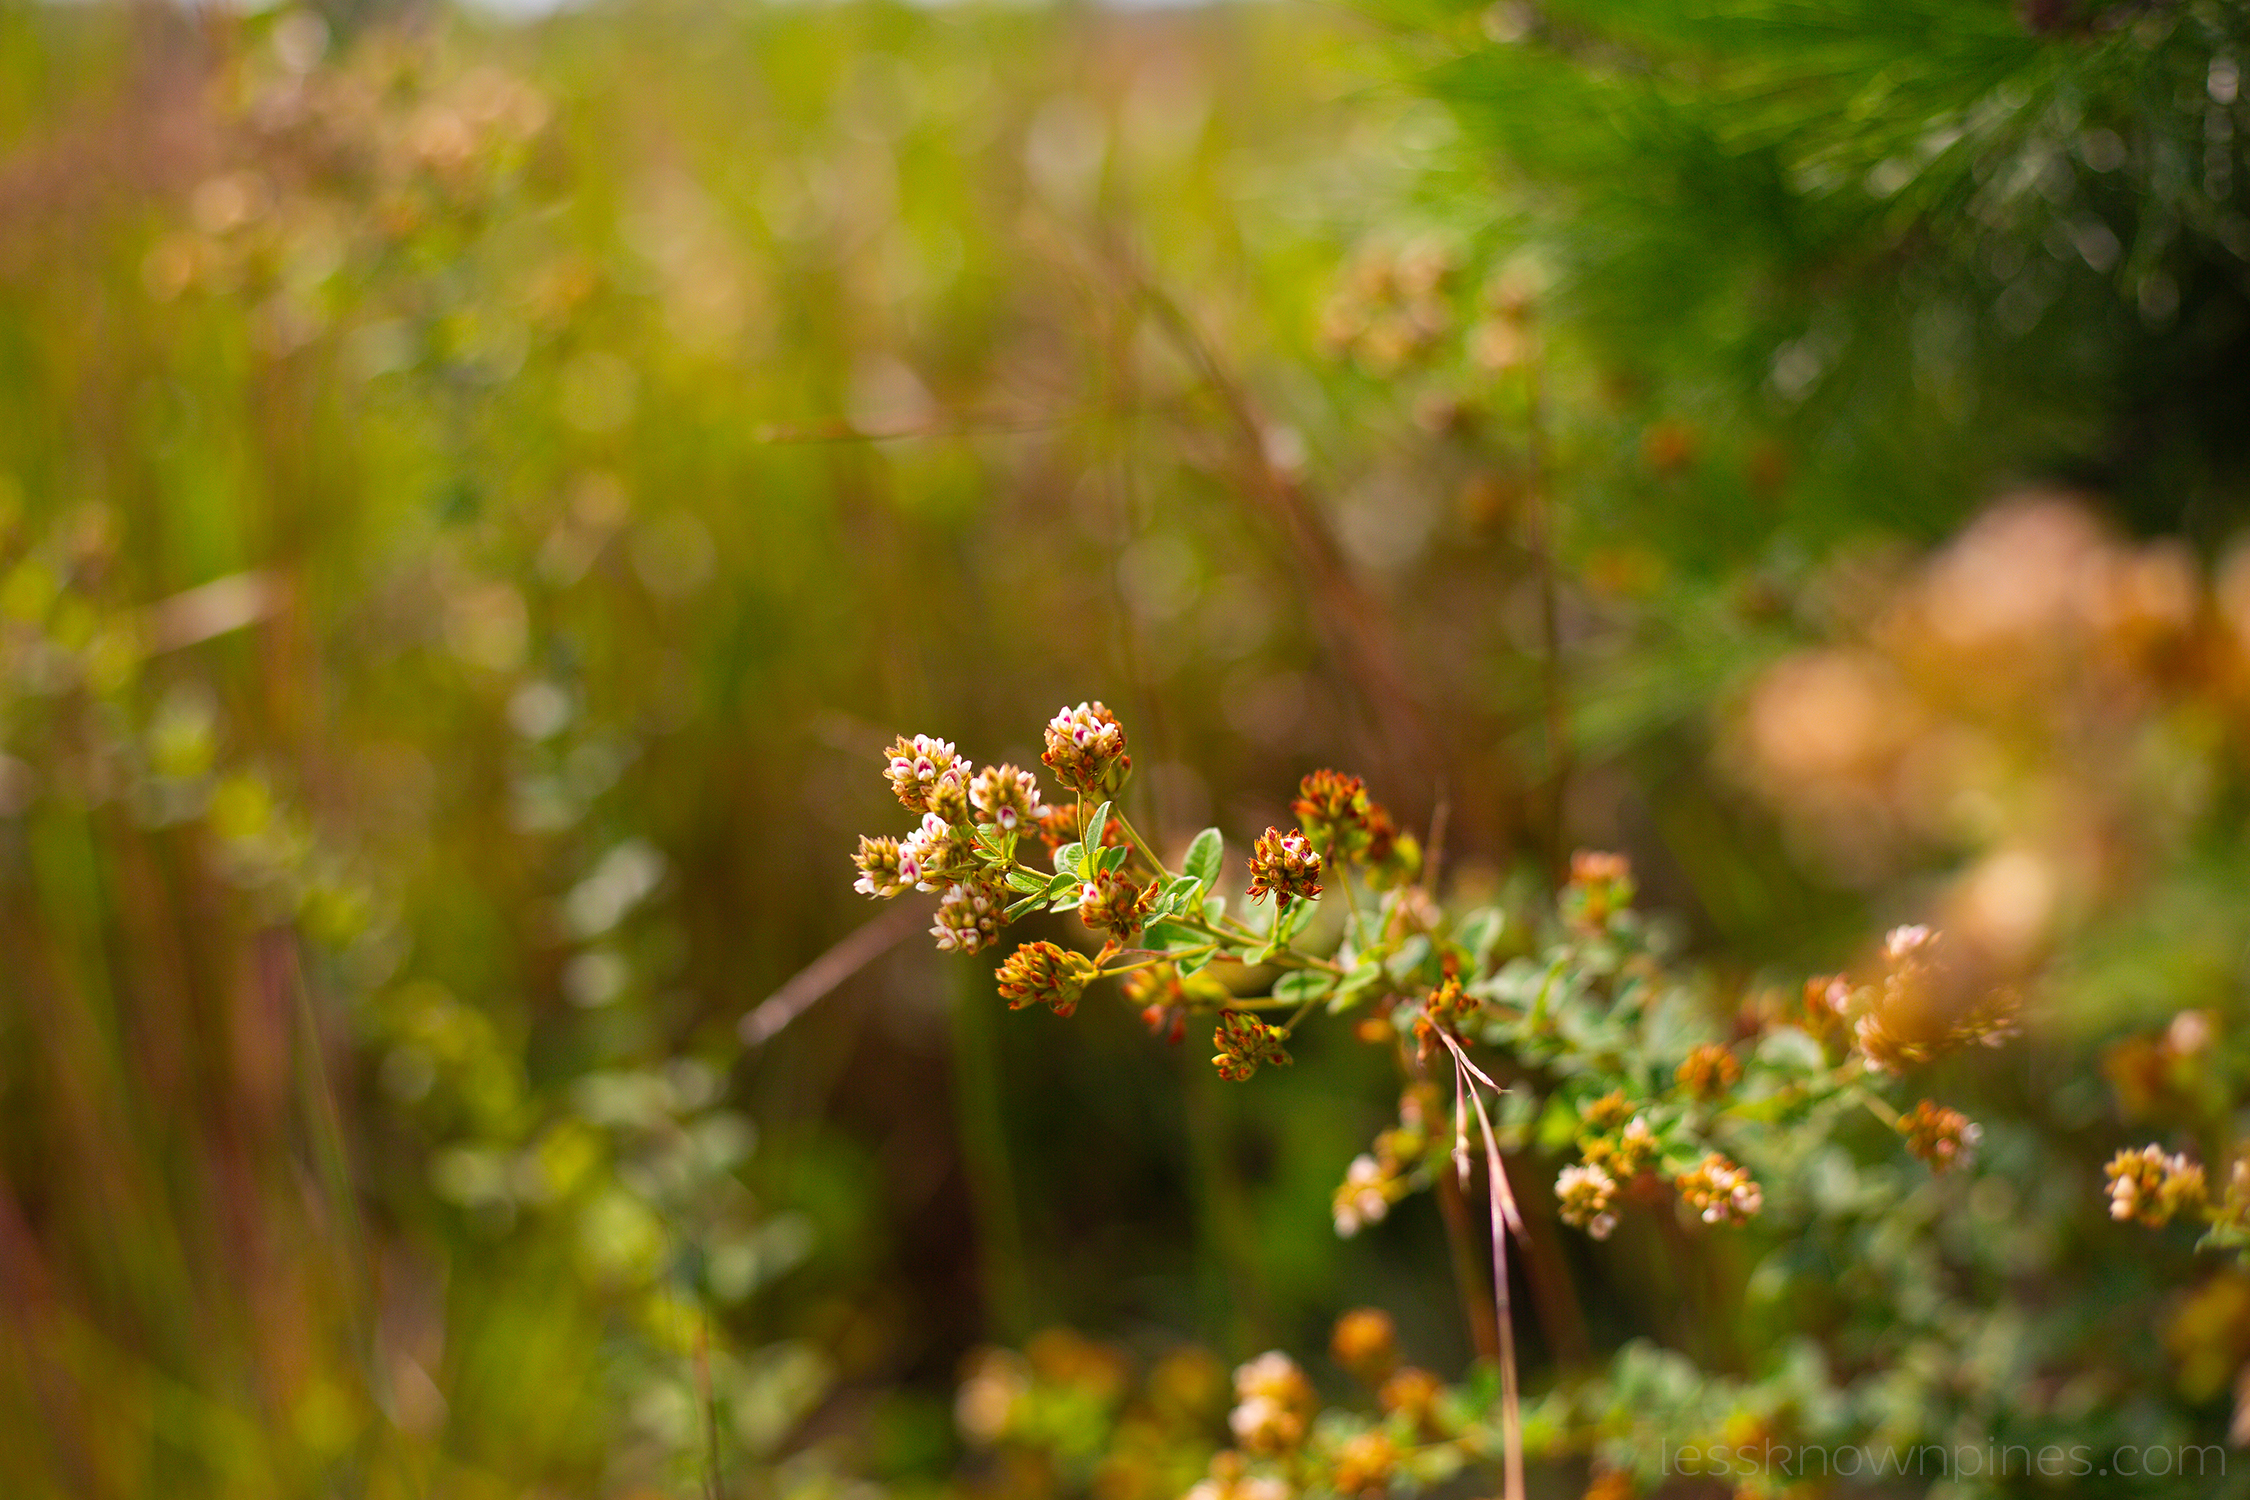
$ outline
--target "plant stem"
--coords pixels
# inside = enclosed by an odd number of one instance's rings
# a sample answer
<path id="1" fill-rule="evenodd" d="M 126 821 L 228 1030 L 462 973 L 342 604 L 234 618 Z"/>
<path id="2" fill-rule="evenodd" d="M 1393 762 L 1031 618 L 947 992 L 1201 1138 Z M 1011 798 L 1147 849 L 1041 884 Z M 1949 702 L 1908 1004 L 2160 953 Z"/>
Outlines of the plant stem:
<path id="1" fill-rule="evenodd" d="M 1122 812 L 1113 809 L 1111 816 L 1117 820 L 1131 845 L 1147 860 L 1159 878 L 1170 879 L 1171 875 L 1164 863 L 1158 858 L 1153 849 Z"/>

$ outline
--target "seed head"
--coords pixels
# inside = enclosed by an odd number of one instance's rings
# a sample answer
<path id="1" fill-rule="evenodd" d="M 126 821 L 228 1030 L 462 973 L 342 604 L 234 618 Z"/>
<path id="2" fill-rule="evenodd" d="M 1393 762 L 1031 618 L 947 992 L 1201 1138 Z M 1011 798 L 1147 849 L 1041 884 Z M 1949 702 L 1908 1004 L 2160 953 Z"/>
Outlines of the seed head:
<path id="1" fill-rule="evenodd" d="M 1255 900 L 1273 892 L 1285 908 L 1290 899 L 1311 899 L 1322 893 L 1319 881 L 1323 866 L 1322 858 L 1302 831 L 1294 829 L 1285 834 L 1271 826 L 1255 841 L 1249 863 L 1251 881 L 1247 893 Z"/>
<path id="2" fill-rule="evenodd" d="M 1050 721 L 1045 731 L 1046 747 L 1041 759 L 1065 785 L 1085 796 L 1111 798 L 1130 774 L 1131 760 L 1126 751 L 1126 734 L 1118 720 L 1100 702 L 1083 702 L 1075 708 L 1064 707 Z"/>

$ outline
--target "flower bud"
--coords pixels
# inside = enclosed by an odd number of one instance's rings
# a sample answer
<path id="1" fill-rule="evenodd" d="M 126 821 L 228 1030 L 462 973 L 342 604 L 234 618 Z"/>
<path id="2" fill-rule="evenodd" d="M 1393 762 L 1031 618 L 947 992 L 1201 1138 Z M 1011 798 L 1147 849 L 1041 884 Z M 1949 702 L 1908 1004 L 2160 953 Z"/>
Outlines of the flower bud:
<path id="1" fill-rule="evenodd" d="M 870 897 L 885 898 L 894 897 L 912 888 L 913 882 L 902 877 L 899 840 L 887 837 L 870 837 L 862 835 L 853 860 L 861 874 L 853 889 Z"/>
<path id="2" fill-rule="evenodd" d="M 1009 896 L 1005 887 L 981 876 L 949 887 L 941 899 L 931 931 L 940 950 L 974 954 L 997 940 Z"/>
<path id="3" fill-rule="evenodd" d="M 1228 1081 L 1247 1081 L 1262 1063 L 1281 1067 L 1293 1061 L 1282 1045 L 1287 1033 L 1246 1012 L 1224 1011 L 1214 1035 L 1214 1044 L 1218 1054 L 1212 1059 L 1221 1077 Z"/>
<path id="4" fill-rule="evenodd" d="M 976 821 L 1012 831 L 1038 826 L 1041 817 L 1046 811 L 1035 776 L 1012 765 L 1004 764 L 983 768 L 968 785 L 968 797 L 976 811 Z"/>

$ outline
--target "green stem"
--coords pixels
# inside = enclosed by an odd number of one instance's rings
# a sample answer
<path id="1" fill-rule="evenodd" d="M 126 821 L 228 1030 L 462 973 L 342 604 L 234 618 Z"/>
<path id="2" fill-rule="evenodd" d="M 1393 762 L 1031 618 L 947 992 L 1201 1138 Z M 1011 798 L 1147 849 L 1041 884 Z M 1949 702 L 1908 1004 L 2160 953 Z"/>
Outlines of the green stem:
<path id="1" fill-rule="evenodd" d="M 1152 848 L 1122 812 L 1113 809 L 1112 815 L 1119 823 L 1129 842 L 1149 863 L 1158 877 L 1169 880 L 1171 876 L 1167 868 L 1154 852 Z"/>

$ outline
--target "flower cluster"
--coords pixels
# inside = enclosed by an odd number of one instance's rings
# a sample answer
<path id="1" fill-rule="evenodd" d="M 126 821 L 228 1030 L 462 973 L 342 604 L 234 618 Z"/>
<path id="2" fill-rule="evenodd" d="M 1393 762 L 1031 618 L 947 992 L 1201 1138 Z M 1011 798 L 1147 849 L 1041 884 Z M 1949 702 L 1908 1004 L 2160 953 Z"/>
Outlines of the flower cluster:
<path id="1" fill-rule="evenodd" d="M 899 737 L 887 753 L 886 775 L 901 805 L 912 811 L 923 811 L 929 807 L 931 794 L 942 777 L 960 763 L 953 743 L 917 733 L 913 738 Z"/>
<path id="2" fill-rule="evenodd" d="M 1317 1397 L 1302 1370 L 1284 1352 L 1270 1351 L 1238 1367 L 1234 1376 L 1237 1402 L 1229 1416 L 1229 1426 L 1238 1444 L 1253 1453 L 1282 1453 L 1301 1445 Z"/>
<path id="3" fill-rule="evenodd" d="M 1742 1078 L 1742 1065 L 1729 1049 L 1716 1043 L 1705 1043 L 1693 1049 L 1676 1071 L 1677 1082 L 1691 1094 L 1706 1101 L 1715 1099 L 1732 1089 Z"/>
<path id="4" fill-rule="evenodd" d="M 1255 900 L 1274 893 L 1285 908 L 1291 899 L 1313 899 L 1321 894 L 1320 878 L 1324 861 L 1303 832 L 1295 829 L 1285 833 L 1271 826 L 1256 840 L 1249 861 L 1251 880 L 1247 893 Z"/>
<path id="5" fill-rule="evenodd" d="M 1304 776 L 1290 808 L 1312 846 L 1324 859 L 1360 865 L 1371 885 L 1380 890 L 1412 879 L 1420 872 L 1421 852 L 1417 840 L 1400 832 L 1386 808 L 1370 799 L 1362 779 L 1326 768 Z"/>
<path id="6" fill-rule="evenodd" d="M 1581 850 L 1572 856 L 1570 880 L 1558 903 L 1565 921 L 1576 930 L 1595 934 L 1606 929 L 1614 916 L 1629 908 L 1636 892 L 1629 859 L 1621 854 Z"/>
<path id="7" fill-rule="evenodd" d="M 1559 1215 L 1565 1223 L 1584 1230 L 1597 1240 L 1607 1239 L 1618 1223 L 1614 1209 L 1617 1190 L 1616 1181 L 1600 1165 L 1576 1164 L 1562 1168 L 1555 1185 Z"/>
<path id="8" fill-rule="evenodd" d="M 1048 723 L 1045 733 L 1046 747 L 1041 759 L 1063 783 L 1085 796 L 1112 797 L 1130 774 L 1131 760 L 1126 751 L 1126 733 L 1116 717 L 1097 700 L 1059 711 Z"/>
<path id="9" fill-rule="evenodd" d="M 1982 1129 L 1960 1112 L 1924 1099 L 1900 1121 L 1899 1129 L 1906 1138 L 1909 1151 L 1938 1173 L 1972 1162 Z"/>
<path id="10" fill-rule="evenodd" d="M 1757 1215 L 1762 1206 L 1762 1190 L 1744 1169 L 1716 1151 L 1706 1155 L 1697 1165 L 1679 1176 L 1676 1185 L 1683 1200 L 1706 1224 L 1741 1223 Z"/>
<path id="11" fill-rule="evenodd" d="M 1047 1004 L 1058 1018 L 1071 1016 L 1097 968 L 1089 958 L 1050 942 L 1040 941 L 1020 945 L 1000 966 L 997 977 L 998 992 L 1014 1010 L 1033 1003 Z"/>
<path id="12" fill-rule="evenodd" d="M 1283 1045 L 1288 1033 L 1245 1011 L 1223 1011 L 1212 1041 L 1218 1053 L 1212 1060 L 1222 1080 L 1239 1082 L 1249 1079 L 1260 1065 L 1286 1066 L 1293 1061 Z"/>
<path id="13" fill-rule="evenodd" d="M 1087 927 L 1105 933 L 1113 943 L 1122 944 L 1141 930 L 1160 893 L 1160 886 L 1153 882 L 1144 887 L 1120 871 L 1100 870 L 1083 883 L 1077 907 L 1078 915 Z"/>
<path id="14" fill-rule="evenodd" d="M 2110 1216 L 2118 1221 L 2133 1220 L 2150 1227 L 2161 1227 L 2182 1211 L 2202 1208 L 2208 1194 L 2204 1168 L 2181 1154 L 2168 1154 L 2153 1144 L 2134 1150 L 2121 1150 L 2105 1167 Z"/>
<path id="15" fill-rule="evenodd" d="M 948 887 L 941 898 L 932 930 L 938 949 L 972 954 L 997 941 L 1007 900 L 1006 888 L 978 873 Z"/>
<path id="16" fill-rule="evenodd" d="M 1614 1130 L 1584 1135 L 1578 1141 L 1581 1156 L 1587 1163 L 1599 1167 L 1622 1183 L 1630 1183 L 1655 1164 L 1659 1153 L 1659 1142 L 1645 1118 L 1634 1116 Z"/>
<path id="17" fill-rule="evenodd" d="M 1011 833 L 1027 827 L 1039 827 L 1046 811 L 1036 779 L 1030 772 L 1006 764 L 985 767 L 971 780 L 968 787 L 968 797 L 977 814 L 977 821 L 994 825 Z"/>

